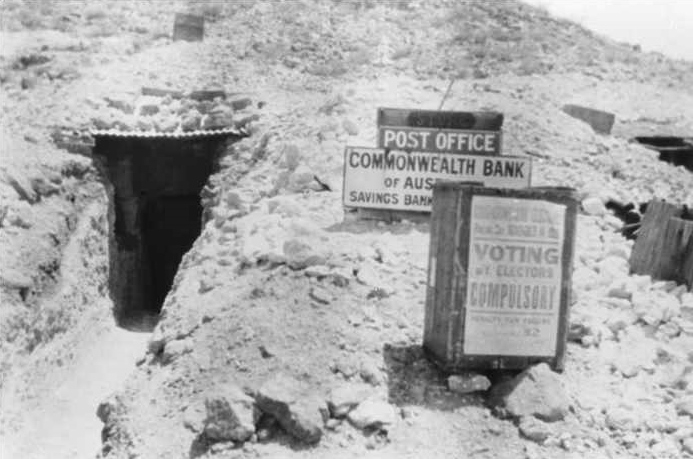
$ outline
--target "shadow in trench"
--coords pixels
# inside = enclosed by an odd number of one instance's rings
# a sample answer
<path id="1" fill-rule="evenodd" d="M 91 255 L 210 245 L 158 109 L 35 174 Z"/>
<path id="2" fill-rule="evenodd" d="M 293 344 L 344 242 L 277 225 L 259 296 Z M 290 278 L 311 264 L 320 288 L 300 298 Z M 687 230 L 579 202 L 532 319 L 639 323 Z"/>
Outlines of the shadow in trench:
<path id="1" fill-rule="evenodd" d="M 483 406 L 485 401 L 483 393 L 473 393 L 462 395 L 456 394 L 447 390 L 447 373 L 439 369 L 434 363 L 427 359 L 421 346 L 408 344 L 388 344 L 383 347 L 384 360 L 387 368 L 388 378 L 388 393 L 390 402 L 399 406 L 417 405 L 441 411 L 452 411 L 465 406 Z"/>
<path id="2" fill-rule="evenodd" d="M 191 248 L 202 229 L 202 207 L 199 194 L 216 166 L 218 155 L 225 143 L 225 136 L 186 139 L 97 136 L 94 149 L 95 164 L 100 171 L 109 194 L 109 290 L 114 303 L 114 315 L 119 326 L 134 331 L 151 331 L 157 323 L 162 305 L 171 287 L 183 255 Z"/>
<path id="3" fill-rule="evenodd" d="M 659 152 L 659 159 L 677 166 L 683 166 L 693 173 L 693 137 L 659 136 L 639 136 L 632 139 L 645 147 Z"/>

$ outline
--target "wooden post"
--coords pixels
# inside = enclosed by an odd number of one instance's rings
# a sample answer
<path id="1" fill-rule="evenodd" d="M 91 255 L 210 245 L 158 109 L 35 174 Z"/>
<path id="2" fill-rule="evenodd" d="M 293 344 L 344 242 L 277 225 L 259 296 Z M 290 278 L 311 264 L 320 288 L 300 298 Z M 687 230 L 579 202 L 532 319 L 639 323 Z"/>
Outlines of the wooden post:
<path id="1" fill-rule="evenodd" d="M 190 14 L 184 14 L 180 13 L 175 15 L 173 34 L 173 40 L 176 41 L 180 40 L 191 41 L 202 41 L 204 36 L 204 17 Z"/>
<path id="2" fill-rule="evenodd" d="M 652 276 L 662 279 L 670 279 L 682 284 L 686 281 L 685 273 L 683 268 L 684 264 L 684 259 L 689 242 L 693 239 L 693 221 L 689 221 L 676 217 L 671 217 L 668 221 L 664 228 L 664 247 L 656 260 L 652 260 L 655 271 Z"/>
<path id="3" fill-rule="evenodd" d="M 630 257 L 630 268 L 632 273 L 639 274 L 650 275 L 656 277 L 660 271 L 659 262 L 660 257 L 669 241 L 665 239 L 666 223 L 673 217 L 679 217 L 683 211 L 676 206 L 660 200 L 652 200 L 648 205 L 646 213 L 643 217 L 641 227 Z"/>
<path id="4" fill-rule="evenodd" d="M 434 187 L 424 332 L 424 348 L 430 357 L 448 371 L 471 369 L 522 369 L 538 362 L 547 362 L 555 369 L 562 370 L 565 350 L 571 284 L 577 205 L 574 190 L 562 188 L 503 189 L 458 182 L 437 182 Z"/>

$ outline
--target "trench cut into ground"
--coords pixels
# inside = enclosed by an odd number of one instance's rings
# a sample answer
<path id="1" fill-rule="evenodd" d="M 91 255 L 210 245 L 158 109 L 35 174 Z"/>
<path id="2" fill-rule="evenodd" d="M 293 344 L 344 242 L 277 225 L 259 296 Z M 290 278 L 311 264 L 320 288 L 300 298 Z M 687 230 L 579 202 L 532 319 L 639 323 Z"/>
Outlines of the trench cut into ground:
<path id="1" fill-rule="evenodd" d="M 671 163 L 676 166 L 683 166 L 693 173 L 693 137 L 657 136 L 640 136 L 634 138 L 635 141 L 646 147 L 659 152 L 659 156 L 660 160 Z"/>
<path id="2" fill-rule="evenodd" d="M 216 166 L 218 155 L 226 140 L 226 136 L 211 136 L 200 138 L 148 138 L 109 136 L 95 136 L 94 159 L 105 180 L 109 198 L 109 285 L 116 320 L 121 327 L 132 329 L 151 329 L 155 324 L 165 298 L 170 289 L 182 257 L 190 248 L 201 231 L 202 221 L 201 191 Z"/>

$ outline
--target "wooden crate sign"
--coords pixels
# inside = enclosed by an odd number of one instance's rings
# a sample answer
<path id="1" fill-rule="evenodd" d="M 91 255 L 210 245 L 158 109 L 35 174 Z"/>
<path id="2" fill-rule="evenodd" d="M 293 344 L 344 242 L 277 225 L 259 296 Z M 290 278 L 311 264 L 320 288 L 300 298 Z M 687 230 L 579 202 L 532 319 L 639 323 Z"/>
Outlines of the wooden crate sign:
<path id="1" fill-rule="evenodd" d="M 487 186 L 510 188 L 524 188 L 530 186 L 531 174 L 531 159 L 524 157 L 464 155 L 449 153 L 391 151 L 377 148 L 357 147 L 345 147 L 344 170 L 343 203 L 347 207 L 425 212 L 431 211 L 433 185 L 438 180 L 478 181 Z"/>
<path id="2" fill-rule="evenodd" d="M 577 204 L 573 190 L 562 188 L 534 188 L 519 190 L 488 188 L 472 184 L 440 182 L 434 186 L 434 204 L 431 219 L 431 239 L 424 336 L 424 348 L 446 370 L 504 368 L 522 369 L 536 362 L 546 361 L 555 369 L 562 370 L 567 329 Z"/>
<path id="3" fill-rule="evenodd" d="M 378 135 L 378 148 L 413 151 L 448 152 L 466 154 L 478 154 L 497 155 L 501 153 L 501 128 L 503 120 L 503 114 L 495 112 L 464 112 L 379 108 L 377 113 Z"/>
<path id="4" fill-rule="evenodd" d="M 175 41 L 181 40 L 190 41 L 202 41 L 204 37 L 204 17 L 190 14 L 176 14 L 174 22 L 173 39 Z"/>

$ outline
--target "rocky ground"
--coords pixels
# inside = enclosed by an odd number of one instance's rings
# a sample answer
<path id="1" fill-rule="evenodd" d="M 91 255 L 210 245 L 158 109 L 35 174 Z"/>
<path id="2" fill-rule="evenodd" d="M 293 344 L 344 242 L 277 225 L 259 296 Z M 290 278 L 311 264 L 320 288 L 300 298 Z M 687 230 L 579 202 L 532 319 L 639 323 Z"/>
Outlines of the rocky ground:
<path id="1" fill-rule="evenodd" d="M 126 381 L 97 408 L 104 425 L 102 457 L 496 457 L 693 457 L 693 294 L 683 286 L 629 274 L 628 258 L 633 244 L 619 234 L 623 223 L 604 207 L 608 202 L 641 203 L 657 197 L 693 207 L 693 173 L 659 161 L 655 153 L 628 141 L 632 135 L 693 133 L 693 64 L 635 50 L 515 2 L 337 2 L 234 3 L 108 2 L 3 3 L 0 75 L 3 113 L 0 213 L 2 301 L 0 328 L 2 436 L 25 443 L 18 456 L 41 455 L 41 435 L 33 436 L 41 413 L 60 414 L 50 403 L 52 375 L 84 371 L 91 336 L 112 336 L 97 325 L 108 322 L 105 194 L 87 157 L 57 147 L 88 153 L 82 134 L 91 128 L 185 130 L 186 119 L 242 126 L 251 136 L 228 146 L 217 173 L 210 177 L 204 202 L 209 218 L 193 248 L 185 255 L 158 322 L 135 367 L 113 364 L 119 382 L 132 369 Z M 438 108 L 451 77 L 456 79 L 444 109 L 503 111 L 503 152 L 533 158 L 532 184 L 576 187 L 583 205 L 578 223 L 566 371 L 558 375 L 540 364 L 519 375 L 445 375 L 424 357 L 421 347 L 429 236 L 427 223 L 358 221 L 341 207 L 342 156 L 345 145 L 375 146 L 376 107 Z M 252 107 L 212 107 L 140 98 L 142 86 L 184 92 L 220 89 L 252 102 Z M 613 135 L 601 135 L 560 111 L 564 103 L 578 103 L 616 113 Z M 171 42 L 173 12 L 192 11 L 207 17 L 204 43 Z"/>

